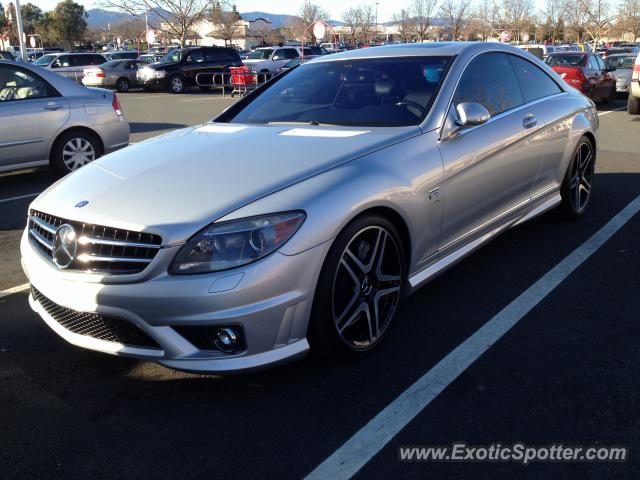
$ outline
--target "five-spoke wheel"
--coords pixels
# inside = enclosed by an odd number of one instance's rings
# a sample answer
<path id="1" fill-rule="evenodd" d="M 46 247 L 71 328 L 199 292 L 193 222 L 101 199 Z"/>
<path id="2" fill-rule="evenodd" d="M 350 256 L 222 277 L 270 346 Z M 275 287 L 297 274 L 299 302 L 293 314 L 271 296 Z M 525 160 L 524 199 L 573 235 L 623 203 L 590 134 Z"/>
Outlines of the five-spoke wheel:
<path id="1" fill-rule="evenodd" d="M 572 216 L 577 217 L 581 215 L 586 209 L 590 199 L 594 175 L 595 155 L 592 143 L 584 137 L 577 145 L 573 158 L 569 166 L 562 188 L 561 192 L 565 209 Z"/>
<path id="2" fill-rule="evenodd" d="M 311 341 L 333 352 L 337 349 L 355 354 L 366 352 L 378 345 L 391 326 L 401 297 L 406 274 L 403 248 L 397 231 L 393 224 L 383 217 L 366 216 L 358 219 L 351 224 L 338 236 L 327 258 L 319 282 L 310 332 Z"/>

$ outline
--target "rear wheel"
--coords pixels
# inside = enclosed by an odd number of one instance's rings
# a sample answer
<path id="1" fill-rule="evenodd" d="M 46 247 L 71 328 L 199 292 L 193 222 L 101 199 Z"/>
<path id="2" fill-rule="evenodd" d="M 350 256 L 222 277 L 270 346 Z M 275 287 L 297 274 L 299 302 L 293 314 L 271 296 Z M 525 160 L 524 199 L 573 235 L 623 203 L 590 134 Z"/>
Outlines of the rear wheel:
<path id="1" fill-rule="evenodd" d="M 636 97 L 634 97 L 630 92 L 628 96 L 627 106 L 627 110 L 629 114 L 631 114 L 635 115 L 640 114 L 640 98 Z"/>
<path id="2" fill-rule="evenodd" d="M 95 134 L 83 131 L 73 131 L 62 134 L 56 141 L 52 149 L 50 162 L 55 171 L 62 175 L 65 175 L 93 161 L 101 155 L 100 143 Z"/>
<path id="3" fill-rule="evenodd" d="M 128 79 L 126 78 L 119 78 L 116 83 L 116 87 L 117 91 L 122 92 L 128 92 L 130 88 L 130 84 Z"/>
<path id="4" fill-rule="evenodd" d="M 314 352 L 327 356 L 362 356 L 377 347 L 392 326 L 406 277 L 405 256 L 398 232 L 392 223 L 385 218 L 377 215 L 367 215 L 357 219 L 345 228 L 335 241 L 325 261 L 318 283 L 309 331 L 309 338 Z"/>
<path id="5" fill-rule="evenodd" d="M 594 175 L 595 159 L 595 152 L 591 142 L 588 138 L 583 137 L 578 144 L 576 148 L 572 159 L 567 170 L 563 184 L 561 188 L 562 207 L 566 214 L 571 218 L 579 218 L 585 212 L 590 201 Z"/>

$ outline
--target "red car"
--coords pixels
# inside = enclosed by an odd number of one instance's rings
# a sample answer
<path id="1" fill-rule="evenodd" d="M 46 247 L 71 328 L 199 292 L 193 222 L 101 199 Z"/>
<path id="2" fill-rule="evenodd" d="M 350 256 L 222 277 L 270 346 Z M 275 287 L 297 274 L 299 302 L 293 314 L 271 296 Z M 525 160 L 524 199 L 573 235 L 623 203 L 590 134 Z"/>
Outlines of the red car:
<path id="1" fill-rule="evenodd" d="M 607 68 L 603 60 L 597 54 L 585 52 L 564 52 L 551 54 L 545 57 L 544 61 L 565 80 L 566 83 L 575 88 L 594 101 L 603 100 L 611 102 L 615 99 L 616 93 L 616 81 L 615 77 L 611 72 L 615 71 L 615 68 Z"/>

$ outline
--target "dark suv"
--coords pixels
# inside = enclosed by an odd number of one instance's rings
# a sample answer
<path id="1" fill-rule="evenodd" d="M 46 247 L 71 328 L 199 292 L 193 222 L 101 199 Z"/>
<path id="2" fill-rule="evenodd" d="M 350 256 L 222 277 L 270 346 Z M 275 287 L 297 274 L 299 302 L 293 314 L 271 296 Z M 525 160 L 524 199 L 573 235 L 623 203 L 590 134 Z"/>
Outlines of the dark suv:
<path id="1" fill-rule="evenodd" d="M 242 62 L 238 53 L 235 49 L 222 47 L 188 47 L 174 50 L 162 57 L 159 62 L 150 64 L 138 70 L 137 79 L 147 90 L 158 89 L 167 89 L 173 93 L 182 93 L 186 87 L 198 85 L 202 90 L 207 90 L 212 83 L 221 83 L 222 79 L 211 74 L 228 72 L 229 67 L 242 66 Z"/>

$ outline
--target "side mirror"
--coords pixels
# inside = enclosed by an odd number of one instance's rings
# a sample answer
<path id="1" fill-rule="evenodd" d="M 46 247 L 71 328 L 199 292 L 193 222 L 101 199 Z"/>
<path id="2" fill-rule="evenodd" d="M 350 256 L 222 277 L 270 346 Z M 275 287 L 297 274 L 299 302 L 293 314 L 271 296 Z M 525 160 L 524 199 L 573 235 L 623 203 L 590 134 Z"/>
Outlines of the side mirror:
<path id="1" fill-rule="evenodd" d="M 462 127 L 467 127 L 480 125 L 486 122 L 490 119 L 491 115 L 483 105 L 473 102 L 463 102 L 458 104 L 456 108 L 457 117 L 456 124 Z"/>

